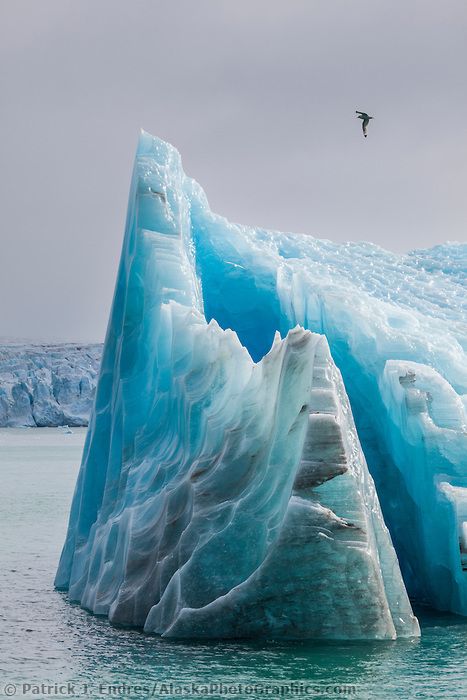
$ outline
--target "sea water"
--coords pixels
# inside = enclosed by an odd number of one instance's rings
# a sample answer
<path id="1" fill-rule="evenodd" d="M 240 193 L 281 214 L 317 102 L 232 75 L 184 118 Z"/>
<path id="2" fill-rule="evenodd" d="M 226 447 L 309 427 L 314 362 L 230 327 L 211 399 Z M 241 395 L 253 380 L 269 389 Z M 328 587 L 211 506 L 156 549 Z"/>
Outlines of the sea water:
<path id="1" fill-rule="evenodd" d="M 277 697 L 430 698 L 467 698 L 467 620 L 456 616 L 416 609 L 422 628 L 422 639 L 359 643 L 271 642 L 175 642 L 144 635 L 141 631 L 113 628 L 106 619 L 96 617 L 67 601 L 66 596 L 53 590 L 53 581 L 62 543 L 85 435 L 84 430 L 43 429 L 2 429 L 0 435 L 0 697 L 108 698 L 113 697 L 141 698 L 202 697 L 220 698 Z"/>

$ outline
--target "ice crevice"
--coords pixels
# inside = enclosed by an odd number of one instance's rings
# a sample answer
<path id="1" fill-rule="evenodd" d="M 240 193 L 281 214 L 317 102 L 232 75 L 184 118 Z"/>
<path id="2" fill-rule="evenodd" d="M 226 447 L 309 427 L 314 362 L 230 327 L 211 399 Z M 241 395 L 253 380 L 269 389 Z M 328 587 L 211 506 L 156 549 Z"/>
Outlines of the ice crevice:
<path id="1" fill-rule="evenodd" d="M 234 225 L 211 213 L 201 188 L 183 174 L 179 153 L 171 146 L 143 132 L 139 143 L 130 195 L 125 236 L 96 395 L 56 583 L 74 601 L 117 624 L 142 627 L 146 632 L 170 637 L 215 638 L 254 637 L 361 639 L 393 639 L 419 633 L 367 462 L 371 460 L 377 477 L 391 469 L 403 486 L 400 508 L 411 517 L 407 503 L 421 503 L 422 495 L 399 464 L 415 428 L 401 408 L 406 390 L 391 362 L 427 362 L 429 351 L 417 334 L 425 319 L 421 310 L 412 324 L 407 304 L 387 300 L 380 274 L 367 274 L 368 262 L 391 265 L 378 248 L 361 246 L 339 248 L 340 277 L 332 267 L 338 246 L 303 236 L 287 236 Z M 436 443 L 445 458 L 442 479 L 425 487 L 436 506 L 451 509 L 456 536 L 447 526 L 445 537 L 456 542 L 458 567 L 462 571 L 464 501 L 460 495 L 443 495 L 444 482 L 457 489 L 462 487 L 461 447 L 452 452 L 449 438 Z M 460 386 L 465 379 L 460 364 L 447 382 L 455 395 L 446 403 L 444 390 L 434 391 L 428 414 L 462 441 Z M 441 305 L 441 289 L 431 290 L 429 314 Z M 461 576 L 452 578 L 450 604 L 454 606 L 452 590 L 462 588 Z M 407 263 L 416 278 L 421 253 Z M 449 365 L 440 348 L 439 377 Z M 401 561 L 411 560 L 412 551 L 406 546 Z M 452 326 L 460 336 L 461 320 L 452 319 Z M 460 412 L 458 421 L 451 418 L 452 405 Z M 459 285 L 457 266 L 451 286 Z M 422 381 L 431 385 L 433 378 L 425 373 Z M 427 430 L 425 418 L 416 430 Z M 384 480 L 379 494 L 386 495 Z"/>

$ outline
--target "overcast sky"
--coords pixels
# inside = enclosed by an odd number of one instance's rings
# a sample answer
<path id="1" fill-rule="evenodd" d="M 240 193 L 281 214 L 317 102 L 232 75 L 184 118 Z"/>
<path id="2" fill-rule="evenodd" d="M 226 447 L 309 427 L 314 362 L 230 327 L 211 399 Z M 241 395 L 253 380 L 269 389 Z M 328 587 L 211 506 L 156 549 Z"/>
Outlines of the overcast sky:
<path id="1" fill-rule="evenodd" d="M 37 339 L 102 340 L 105 330 L 120 250 L 134 150 L 140 126 L 174 144 L 182 154 L 186 172 L 202 183 L 213 209 L 235 221 L 341 241 L 369 240 L 399 252 L 452 240 L 467 241 L 467 3 L 463 0 L 192 0 L 0 0 L 0 336 Z M 376 115 L 364 140 L 355 108 Z"/>

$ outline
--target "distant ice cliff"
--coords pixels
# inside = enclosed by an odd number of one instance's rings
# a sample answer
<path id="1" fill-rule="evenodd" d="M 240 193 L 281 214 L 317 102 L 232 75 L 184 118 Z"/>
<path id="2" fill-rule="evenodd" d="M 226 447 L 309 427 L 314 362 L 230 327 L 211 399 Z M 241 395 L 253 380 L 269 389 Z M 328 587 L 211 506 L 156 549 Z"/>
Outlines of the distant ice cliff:
<path id="1" fill-rule="evenodd" d="M 0 427 L 50 427 L 63 425 L 80 426 L 87 426 L 94 398 L 102 350 L 102 344 L 81 345 L 75 344 L 34 345 L 14 344 L 0 345 Z"/>

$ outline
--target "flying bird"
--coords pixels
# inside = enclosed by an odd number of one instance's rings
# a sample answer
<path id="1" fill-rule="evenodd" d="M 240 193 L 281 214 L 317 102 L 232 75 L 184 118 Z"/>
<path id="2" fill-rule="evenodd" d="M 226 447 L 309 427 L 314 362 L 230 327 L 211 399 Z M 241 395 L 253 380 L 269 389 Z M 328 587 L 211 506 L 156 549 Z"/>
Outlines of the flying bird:
<path id="1" fill-rule="evenodd" d="M 369 120 L 375 118 L 373 117 L 368 115 L 367 113 L 356 110 L 356 112 L 359 116 L 356 118 L 362 119 L 362 128 L 365 139 L 367 136 L 367 129 L 369 122 Z"/>
<path id="2" fill-rule="evenodd" d="M 152 187 L 148 187 L 149 191 L 152 195 L 159 197 L 164 204 L 164 206 L 167 202 L 167 199 L 165 194 L 162 192 L 154 190 Z"/>

